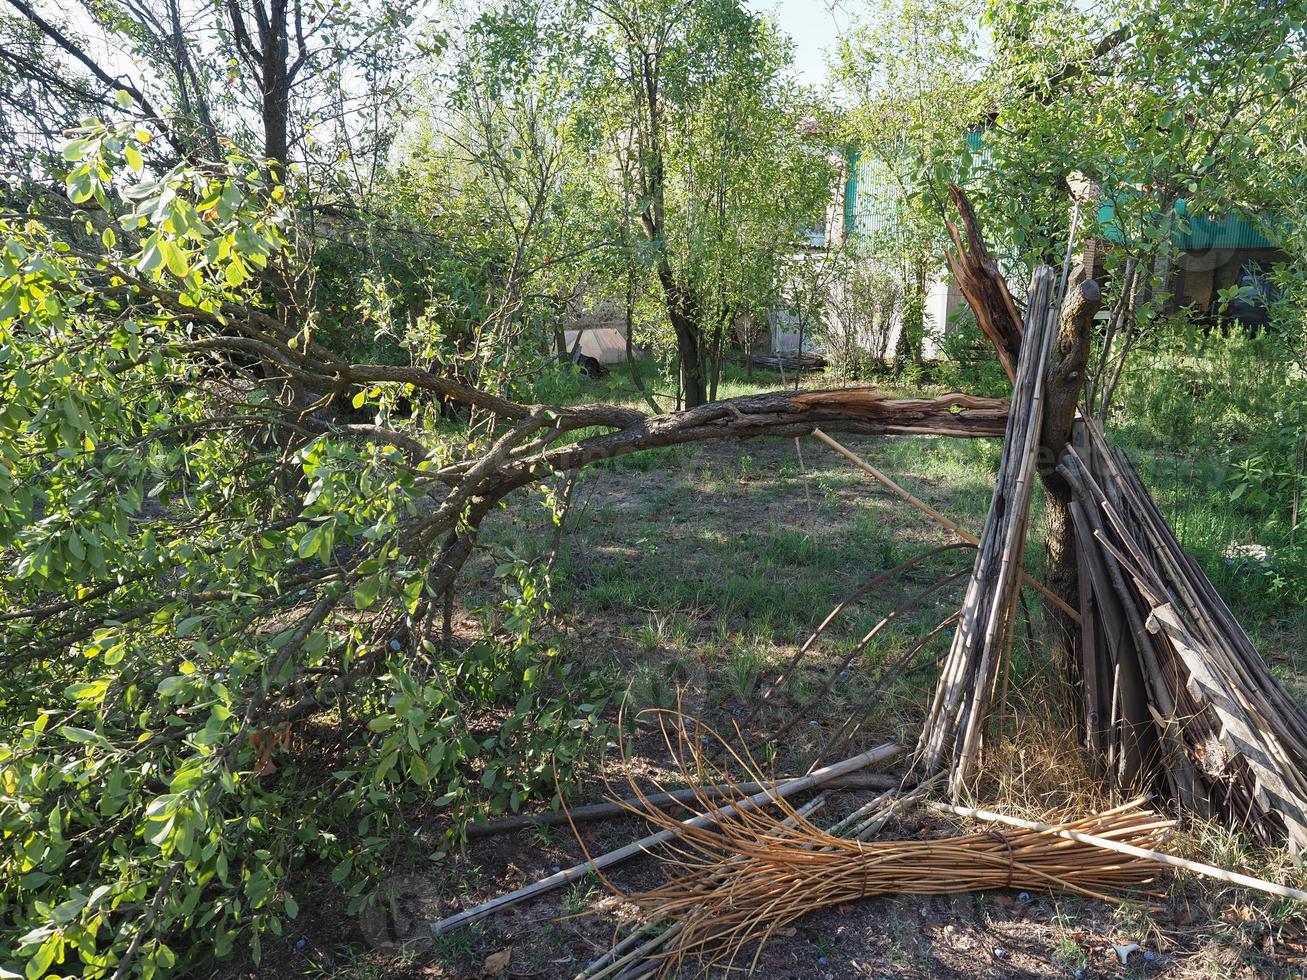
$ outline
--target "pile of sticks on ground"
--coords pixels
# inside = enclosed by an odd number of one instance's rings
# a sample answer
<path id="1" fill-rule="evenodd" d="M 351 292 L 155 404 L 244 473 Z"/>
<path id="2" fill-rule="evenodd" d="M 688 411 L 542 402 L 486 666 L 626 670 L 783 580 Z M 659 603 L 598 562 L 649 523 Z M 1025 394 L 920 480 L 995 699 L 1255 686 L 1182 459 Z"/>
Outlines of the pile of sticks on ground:
<path id="1" fill-rule="evenodd" d="M 1082 422 L 1058 469 L 1075 492 L 1071 508 L 1079 550 L 1082 630 L 1080 639 L 1086 746 L 1104 774 L 1121 787 L 1158 788 L 1198 815 L 1217 817 L 1267 843 L 1286 838 L 1297 850 L 1307 848 L 1307 716 L 1280 685 L 1196 562 L 1184 551 L 1124 454 L 1110 448 L 1094 424 Z"/>
<path id="2" fill-rule="evenodd" d="M 707 792 L 696 803 L 700 819 L 687 829 L 683 816 L 651 802 L 632 809 L 652 824 L 677 835 L 659 857 L 673 873 L 667 884 L 631 897 L 646 927 L 580 975 L 588 980 L 676 974 L 689 958 L 704 970 L 714 965 L 756 967 L 765 940 L 810 911 L 881 894 L 945 894 L 999 888 L 1038 890 L 1060 889 L 1100 898 L 1120 897 L 1127 889 L 1150 882 L 1159 870 L 1153 861 L 1057 834 L 1064 831 L 1149 850 L 1164 838 L 1172 823 L 1140 808 L 1139 800 L 1099 815 L 930 839 L 870 841 L 890 818 L 931 789 L 925 783 L 910 793 L 885 792 L 825 830 L 813 822 L 824 796 L 796 809 L 781 797 L 765 809 L 727 810 Z M 694 785 L 729 780 L 730 774 L 710 763 L 697 742 L 679 761 L 684 777 Z M 719 739 L 721 749 L 748 773 L 753 762 Z M 669 922 L 665 931 L 647 927 Z"/>
<path id="3" fill-rule="evenodd" d="M 918 748 L 926 772 L 947 770 L 955 799 L 973 774 L 1003 661 L 1017 595 L 1033 473 L 1069 488 L 1070 523 L 1074 528 L 1074 557 L 1064 548 L 1071 593 L 1079 590 L 1074 657 L 1080 676 L 1086 746 L 1103 774 L 1121 789 L 1161 791 L 1191 811 L 1247 831 L 1264 843 L 1286 839 L 1297 850 L 1307 849 L 1307 715 L 1283 690 L 1200 568 L 1184 551 L 1124 455 L 1111 449 L 1091 422 L 1072 421 L 1088 348 L 1088 319 L 1097 303 L 1076 305 L 1063 287 L 1053 291 L 1051 269 L 1037 269 L 1022 319 L 986 246 L 964 192 L 952 189 L 963 229 L 949 225 L 956 251 L 948 259 L 961 287 L 1014 385 L 998 481 L 950 654 L 943 668 Z M 1069 246 L 1062 284 L 1071 272 Z M 1041 415 L 1045 430 L 1039 459 Z"/>

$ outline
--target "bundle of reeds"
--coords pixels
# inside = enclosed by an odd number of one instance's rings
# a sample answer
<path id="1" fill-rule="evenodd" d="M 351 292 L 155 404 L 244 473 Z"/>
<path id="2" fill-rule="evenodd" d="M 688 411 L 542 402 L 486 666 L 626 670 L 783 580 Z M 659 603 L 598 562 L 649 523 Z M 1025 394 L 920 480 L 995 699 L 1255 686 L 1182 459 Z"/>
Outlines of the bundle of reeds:
<path id="1" fill-rule="evenodd" d="M 1150 883 L 1158 871 L 1153 860 L 1104 849 L 1103 840 L 1151 850 L 1167 833 L 1173 823 L 1141 808 L 1139 800 L 1106 812 L 1080 818 L 1052 817 L 1049 825 L 1029 824 L 935 839 L 866 841 L 884 825 L 888 809 L 903 800 L 890 793 L 877 798 L 826 831 L 814 824 L 811 815 L 780 800 L 770 809 L 726 812 L 707 794 L 698 802 L 705 820 L 666 846 L 659 857 L 673 873 L 666 884 L 631 897 L 646 923 L 671 922 L 669 928 L 626 954 L 622 976 L 672 975 L 691 962 L 704 969 L 717 965 L 755 967 L 765 940 L 797 919 L 814 910 L 881 894 L 944 894 L 992 889 L 1063 890 L 1100 898 L 1121 898 L 1124 890 Z M 668 829 L 685 827 L 683 819 L 651 805 L 638 810 L 651 823 Z M 711 767 L 697 749 L 682 765 L 688 779 L 700 781 Z M 1097 843 L 1063 837 L 1061 833 L 1092 836 Z"/>
<path id="2" fill-rule="evenodd" d="M 1033 276 L 998 476 L 951 649 L 945 661 L 917 748 L 928 773 L 949 766 L 951 792 L 957 798 L 977 765 L 984 730 L 1005 655 L 1022 578 L 1023 553 L 1039 451 L 1045 376 L 1050 344 L 1057 317 L 1054 301 L 1055 278 L 1052 268 L 1040 267 Z"/>

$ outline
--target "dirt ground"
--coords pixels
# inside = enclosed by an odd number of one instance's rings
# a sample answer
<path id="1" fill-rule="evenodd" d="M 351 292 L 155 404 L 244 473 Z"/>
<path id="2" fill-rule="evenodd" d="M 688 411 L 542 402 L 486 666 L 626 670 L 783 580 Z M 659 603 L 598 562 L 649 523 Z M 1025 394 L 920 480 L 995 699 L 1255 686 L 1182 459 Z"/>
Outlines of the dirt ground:
<path id="1" fill-rule="evenodd" d="M 725 730 L 747 720 L 740 736 L 775 773 L 801 773 L 821 754 L 847 717 L 862 725 L 837 758 L 885 740 L 911 741 L 933 679 L 931 666 L 952 635 L 947 629 L 895 670 L 919 639 L 957 607 L 964 581 L 940 588 L 900 615 L 848 663 L 859 639 L 901 600 L 970 565 L 971 552 L 946 552 L 919 565 L 847 610 L 755 717 L 748 718 L 779 670 L 833 606 L 879 572 L 950 539 L 818 447 L 775 442 L 668 449 L 656 461 L 637 457 L 591 473 L 579 484 L 553 577 L 559 643 L 566 652 L 608 675 L 631 707 L 673 706 L 680 690 L 684 708 Z M 1063 895 L 994 893 L 869 899 L 806 916 L 764 947 L 755 975 L 768 978 L 1085 977 L 1293 977 L 1307 972 L 1307 930 L 1300 912 L 1213 885 L 1161 876 L 1156 908 L 1139 901 L 1118 906 Z M 420 977 L 515 977 L 570 978 L 624 933 L 610 913 L 592 913 L 613 886 L 629 894 L 663 880 L 658 864 L 645 858 L 615 869 L 608 883 L 591 877 L 432 942 L 421 926 L 582 861 L 583 851 L 569 829 L 554 826 L 474 841 L 463 854 L 396 870 L 381 907 L 351 918 L 325 871 L 296 894 L 316 894 L 287 935 L 265 945 L 264 963 L 225 976 Z M 997 446 L 959 440 L 850 439 L 848 443 L 940 509 L 978 530 L 988 503 Z M 1063 769 L 1075 752 L 1044 710 L 1032 728 L 1009 725 L 1008 750 L 983 803 L 1022 807 L 1026 816 L 1085 797 L 1084 774 Z M 553 536 L 542 510 L 524 498 L 499 517 L 485 535 L 487 544 L 543 559 Z M 1009 714 L 1015 720 L 1052 696 L 1038 653 L 1038 612 L 1015 644 Z M 1187 829 L 1180 845 L 1206 861 L 1264 871 L 1269 859 L 1201 826 Z M 596 855 L 644 835 L 647 825 L 628 818 L 582 826 L 584 851 Z M 648 729 L 634 743 L 637 773 L 674 780 L 665 749 Z M 605 797 L 604 778 L 622 790 L 622 775 L 611 754 L 572 800 L 589 803 Z M 955 829 L 918 812 L 885 829 L 885 836 L 930 837 Z M 821 819 L 830 822 L 866 801 L 872 790 L 834 793 Z M 1276 654 L 1295 678 L 1302 672 L 1301 651 L 1288 644 Z M 489 588 L 489 560 L 468 578 L 473 587 Z M 797 721 L 780 741 L 768 736 L 793 716 Z M 1139 947 L 1122 963 L 1112 945 Z M 1036 572 L 1042 557 L 1033 545 L 1027 560 Z"/>

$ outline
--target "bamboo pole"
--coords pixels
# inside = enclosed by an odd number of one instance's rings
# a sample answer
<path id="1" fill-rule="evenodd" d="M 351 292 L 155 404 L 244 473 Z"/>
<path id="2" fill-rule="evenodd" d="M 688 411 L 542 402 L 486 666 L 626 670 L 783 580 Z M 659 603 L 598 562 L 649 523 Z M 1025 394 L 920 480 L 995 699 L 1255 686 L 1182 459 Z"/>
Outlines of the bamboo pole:
<path id="1" fill-rule="evenodd" d="M 570 809 L 530 814 L 520 814 L 482 825 L 471 824 L 466 831 L 469 840 L 505 834 L 538 827 L 597 821 L 633 815 L 633 809 L 647 803 L 660 806 L 670 803 L 689 803 L 704 798 L 717 799 L 759 792 L 770 787 L 784 786 L 787 782 L 801 777 L 789 777 L 772 781 L 693 787 L 648 795 L 643 800 L 636 797 L 594 803 Z M 828 789 L 885 789 L 899 786 L 899 779 L 878 774 L 858 773 L 835 779 L 826 784 Z"/>
<path id="2" fill-rule="evenodd" d="M 1048 824 L 1005 815 L 981 809 L 934 802 L 933 808 L 962 816 L 989 822 L 995 822 L 1032 831 L 1051 834 L 1066 839 L 1193 872 L 1224 882 L 1250 888 L 1283 898 L 1307 902 L 1307 891 L 1293 888 L 1165 853 Z"/>
<path id="3" fill-rule="evenodd" d="M 652 848 L 680 837 L 688 830 L 712 825 L 737 813 L 742 813 L 828 783 L 837 778 L 895 758 L 904 752 L 903 746 L 893 743 L 885 743 L 848 759 L 829 765 L 810 774 L 779 786 L 771 787 L 707 814 L 680 822 L 678 826 L 660 831 L 605 854 L 592 858 L 535 882 L 428 925 L 429 932 L 437 936 L 578 880 L 592 872 L 596 872 L 649 852 Z"/>
<path id="4" fill-rule="evenodd" d="M 979 546 L 979 538 L 942 513 L 909 492 L 885 474 L 819 429 L 815 428 L 812 433 L 814 437 L 845 457 L 858 468 L 915 508 L 926 514 L 938 523 L 957 534 L 963 541 L 974 547 Z M 1041 583 L 1022 572 L 1022 582 L 1037 591 L 1059 609 L 1077 622 L 1081 621 L 1080 613 Z"/>

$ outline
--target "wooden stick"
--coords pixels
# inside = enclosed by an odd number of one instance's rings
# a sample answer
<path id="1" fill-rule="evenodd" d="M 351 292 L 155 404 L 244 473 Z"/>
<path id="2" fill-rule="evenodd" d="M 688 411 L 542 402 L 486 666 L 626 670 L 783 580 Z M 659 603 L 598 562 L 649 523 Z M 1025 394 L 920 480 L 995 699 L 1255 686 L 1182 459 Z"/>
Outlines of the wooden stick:
<path id="1" fill-rule="evenodd" d="M 979 546 L 979 539 L 954 521 L 904 489 L 892 479 L 819 429 L 815 428 L 812 433 L 814 437 L 845 457 L 857 467 L 902 499 L 956 534 L 971 546 Z M 1022 581 L 1042 595 L 1076 622 L 1082 621 L 1079 612 L 1039 582 L 1023 572 Z"/>
<path id="2" fill-rule="evenodd" d="M 752 794 L 771 787 L 782 786 L 798 777 L 789 777 L 770 782 L 750 782 L 733 785 L 715 785 L 696 788 L 688 788 L 648 795 L 643 800 L 633 797 L 596 803 L 569 809 L 531 814 L 519 814 L 481 825 L 472 824 L 467 827 L 467 838 L 474 839 L 505 834 L 541 826 L 553 826 L 571 823 L 591 822 L 620 817 L 639 816 L 634 810 L 646 802 L 660 806 L 670 803 L 694 802 L 703 796 L 718 799 L 741 793 Z M 894 777 L 871 773 L 855 773 L 829 781 L 827 789 L 886 789 L 898 786 L 900 781 Z"/>
<path id="3" fill-rule="evenodd" d="M 1284 898 L 1307 902 L 1307 892 L 1176 856 L 1048 824 L 1005 815 L 986 810 L 934 802 L 933 808 L 984 821 L 1001 823 L 1024 829 L 1053 835 L 1154 862 L 1190 871 L 1231 884 L 1239 885 Z"/>
<path id="4" fill-rule="evenodd" d="M 714 811 L 682 822 L 678 829 L 667 829 L 647 836 L 608 853 L 592 858 L 533 883 L 436 922 L 428 925 L 430 932 L 437 936 L 580 879 L 590 872 L 610 867 L 649 852 L 652 848 L 682 836 L 685 830 L 712 825 L 719 819 L 756 808 L 830 782 L 839 777 L 895 758 L 904 752 L 903 746 L 893 743 L 885 743 L 860 754 L 779 786 L 769 788 Z"/>

